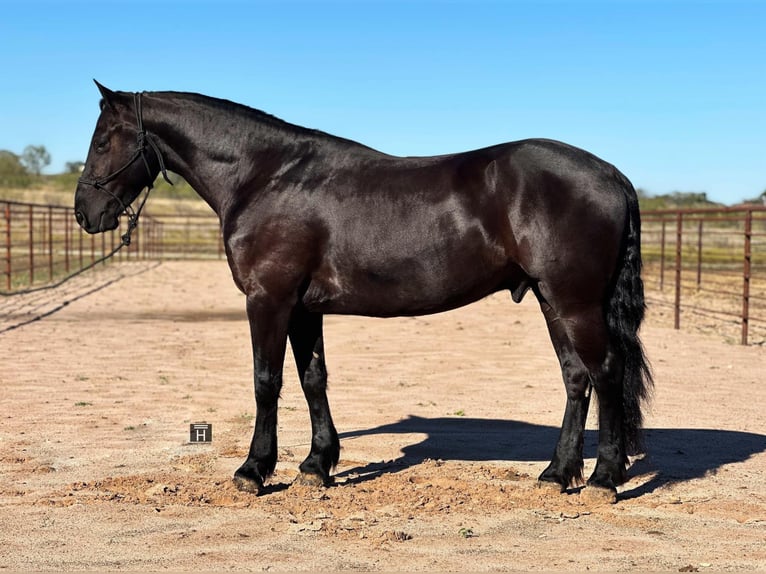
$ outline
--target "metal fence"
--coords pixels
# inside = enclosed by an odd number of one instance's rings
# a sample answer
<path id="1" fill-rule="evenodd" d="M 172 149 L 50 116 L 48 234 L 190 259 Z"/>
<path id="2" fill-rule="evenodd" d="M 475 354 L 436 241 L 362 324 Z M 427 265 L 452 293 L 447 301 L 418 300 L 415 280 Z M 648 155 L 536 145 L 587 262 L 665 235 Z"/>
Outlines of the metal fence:
<path id="1" fill-rule="evenodd" d="M 210 214 L 170 215 L 165 214 L 152 216 L 153 221 L 159 226 L 161 239 L 161 258 L 166 259 L 223 259 L 225 255 L 221 233 L 219 219 L 211 210 Z"/>
<path id="2" fill-rule="evenodd" d="M 667 310 L 676 329 L 703 318 L 716 329 L 743 343 L 766 343 L 766 207 L 745 207 L 714 209 L 646 211 L 642 213 L 642 248 L 644 260 L 644 280 L 649 306 Z M 119 245 L 124 226 L 106 234 L 88 235 L 75 224 L 71 208 L 0 200 L 0 258 L 5 261 L 0 274 L 0 293 L 7 294 L 55 283 L 80 270 L 98 263 Z M 135 259 L 221 259 L 225 257 L 218 219 L 212 212 L 208 215 L 153 215 L 144 213 L 130 246 L 119 251 L 112 259 L 119 261 Z"/>
<path id="3" fill-rule="evenodd" d="M 649 305 L 665 307 L 672 311 L 673 325 L 678 330 L 688 321 L 699 323 L 702 318 L 711 328 L 732 339 L 738 339 L 742 344 L 766 342 L 766 207 L 747 206 L 715 209 L 671 210 L 645 211 L 642 215 L 642 251 L 644 262 L 644 279 Z"/>
<path id="4" fill-rule="evenodd" d="M 108 261 L 109 255 L 121 244 L 121 235 L 127 231 L 126 225 L 123 221 L 118 229 L 99 235 L 88 235 L 75 223 L 72 209 L 67 207 L 0 200 L 0 293 L 9 294 L 56 283 L 95 264 Z M 115 255 L 116 261 L 161 257 L 162 239 L 161 225 L 151 217 L 145 217 L 132 237 L 132 243 L 129 249 L 119 250 Z"/>
<path id="5" fill-rule="evenodd" d="M 0 271 L 0 293 L 10 294 L 55 283 L 94 264 L 108 262 L 109 256 L 120 244 L 122 235 L 127 231 L 127 223 L 122 220 L 119 228 L 103 234 L 89 235 L 76 224 L 72 209 L 68 207 L 0 200 L 0 257 L 3 265 Z M 215 215 L 170 215 L 154 216 L 145 211 L 136 230 L 131 237 L 131 245 L 118 251 L 113 258 L 117 261 L 144 259 L 220 259 L 224 257 L 219 221 Z"/>

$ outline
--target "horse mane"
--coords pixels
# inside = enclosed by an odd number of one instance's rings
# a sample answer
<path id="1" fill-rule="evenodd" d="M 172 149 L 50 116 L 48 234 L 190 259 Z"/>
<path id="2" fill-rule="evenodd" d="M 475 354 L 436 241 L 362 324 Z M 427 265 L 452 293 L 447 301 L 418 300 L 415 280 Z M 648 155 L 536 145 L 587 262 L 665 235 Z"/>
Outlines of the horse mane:
<path id="1" fill-rule="evenodd" d="M 226 99 L 214 97 L 192 92 L 165 91 L 161 92 L 151 92 L 155 95 L 189 100 L 202 106 L 209 107 L 227 114 L 233 114 L 245 120 L 267 125 L 281 131 L 286 131 L 293 134 L 322 139 L 329 139 L 341 144 L 354 146 L 368 149 L 372 151 L 378 151 L 356 141 L 338 136 L 319 130 L 305 127 L 285 121 L 273 115 L 258 109 Z"/>

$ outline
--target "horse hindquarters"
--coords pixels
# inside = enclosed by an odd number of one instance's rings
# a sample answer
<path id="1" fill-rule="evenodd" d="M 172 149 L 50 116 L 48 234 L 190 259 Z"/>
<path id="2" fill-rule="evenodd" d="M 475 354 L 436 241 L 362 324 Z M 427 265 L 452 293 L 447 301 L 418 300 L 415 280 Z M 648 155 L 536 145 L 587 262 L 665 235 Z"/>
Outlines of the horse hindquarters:
<path id="1" fill-rule="evenodd" d="M 642 441 L 643 407 L 650 394 L 653 382 L 649 366 L 638 333 L 645 314 L 645 303 L 641 271 L 642 265 L 640 249 L 640 218 L 637 198 L 631 184 L 624 178 L 627 202 L 627 213 L 625 231 L 616 276 L 605 307 L 605 318 L 610 340 L 610 357 L 607 361 L 604 379 L 593 381 L 599 401 L 599 446 L 596 466 L 587 485 L 613 489 L 627 479 L 628 455 L 641 451 L 643 447 Z"/>
<path id="2" fill-rule="evenodd" d="M 539 282 L 535 290 L 547 322 L 552 341 L 560 361 L 567 393 L 567 405 L 560 437 L 551 463 L 541 476 L 540 481 L 557 483 L 563 489 L 582 480 L 582 444 L 590 387 L 594 389 L 598 397 L 599 415 L 599 442 L 596 466 L 587 484 L 614 492 L 627 478 L 628 453 L 639 448 L 642 417 L 642 403 L 647 397 L 651 384 L 651 377 L 638 335 L 644 312 L 643 284 L 641 280 L 640 225 L 637 200 L 632 187 L 626 179 L 620 178 L 626 199 L 625 223 L 614 277 L 607 287 L 604 301 L 587 302 L 582 296 L 585 290 L 578 291 L 566 282 Z M 598 258 L 598 250 L 590 258 Z"/>

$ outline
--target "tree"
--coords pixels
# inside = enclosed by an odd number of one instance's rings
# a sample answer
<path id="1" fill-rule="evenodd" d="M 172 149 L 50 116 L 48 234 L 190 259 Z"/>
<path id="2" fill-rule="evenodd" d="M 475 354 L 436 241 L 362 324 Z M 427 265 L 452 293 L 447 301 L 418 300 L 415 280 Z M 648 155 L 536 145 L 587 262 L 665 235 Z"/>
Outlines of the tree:
<path id="1" fill-rule="evenodd" d="M 18 156 L 12 152 L 5 150 L 0 150 L 0 173 L 7 174 L 18 175 L 24 173 L 24 169 L 19 160 Z"/>
<path id="2" fill-rule="evenodd" d="M 22 163 L 29 173 L 38 176 L 42 173 L 42 171 L 51 161 L 51 156 L 44 146 L 37 146 L 29 145 L 24 150 L 20 159 Z"/>
<path id="3" fill-rule="evenodd" d="M 30 179 L 26 169 L 21 162 L 19 156 L 7 150 L 0 150 L 0 186 L 5 187 L 25 187 L 29 185 Z"/>

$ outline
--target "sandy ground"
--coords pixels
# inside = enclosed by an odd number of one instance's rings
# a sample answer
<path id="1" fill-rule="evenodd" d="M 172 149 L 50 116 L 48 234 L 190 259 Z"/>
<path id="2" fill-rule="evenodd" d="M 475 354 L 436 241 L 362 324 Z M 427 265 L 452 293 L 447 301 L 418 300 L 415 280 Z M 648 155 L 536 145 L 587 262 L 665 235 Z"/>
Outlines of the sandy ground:
<path id="1" fill-rule="evenodd" d="M 325 332 L 330 374 L 330 401 L 343 446 L 336 487 L 289 486 L 310 444 L 308 414 L 290 358 L 287 363 L 279 426 L 280 461 L 267 493 L 258 497 L 236 491 L 230 477 L 246 455 L 253 419 L 250 348 L 243 296 L 236 291 L 224 262 L 113 265 L 69 284 L 64 308 L 40 321 L 0 334 L 0 474 L 0 569 L 75 570 L 613 570 L 719 571 L 766 569 L 766 348 L 728 345 L 715 336 L 674 331 L 651 315 L 643 336 L 658 386 L 647 423 L 649 456 L 635 462 L 617 505 L 589 505 L 576 492 L 560 495 L 535 488 L 535 478 L 546 465 L 556 440 L 565 403 L 561 375 L 534 298 L 515 306 L 504 293 L 448 314 L 408 319 L 327 318 Z M 48 294 L 26 303 L 0 301 L 0 329 L 57 305 Z M 189 423 L 213 423 L 213 443 L 189 444 Z M 592 416 L 586 438 L 586 474 L 594 466 L 595 434 Z"/>

